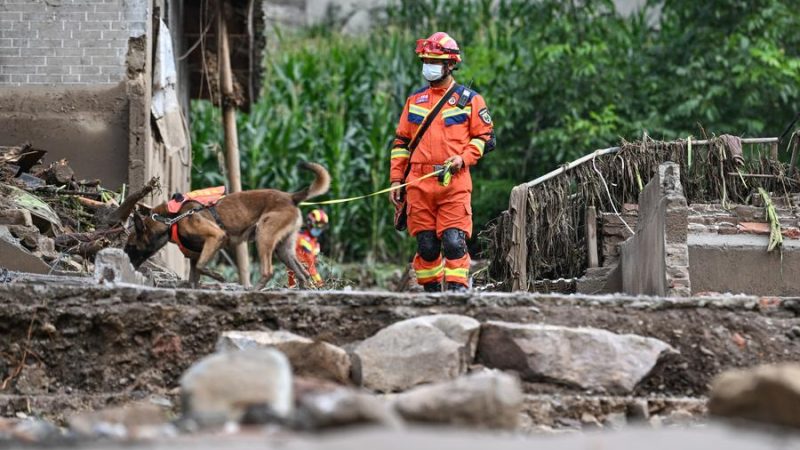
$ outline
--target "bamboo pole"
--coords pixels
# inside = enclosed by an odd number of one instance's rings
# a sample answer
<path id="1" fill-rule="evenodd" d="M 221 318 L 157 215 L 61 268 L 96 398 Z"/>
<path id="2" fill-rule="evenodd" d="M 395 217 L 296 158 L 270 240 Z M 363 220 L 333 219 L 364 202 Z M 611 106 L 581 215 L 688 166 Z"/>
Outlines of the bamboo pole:
<path id="1" fill-rule="evenodd" d="M 230 191 L 233 193 L 242 191 L 241 180 L 241 174 L 237 132 L 236 125 L 236 106 L 233 100 L 233 77 L 230 60 L 230 47 L 225 15 L 224 0 L 218 0 L 217 5 L 218 24 L 217 28 L 218 38 L 218 66 L 220 73 L 220 101 L 223 112 L 223 124 L 225 140 L 226 159 Z M 249 270 L 249 259 L 247 243 L 243 242 L 236 246 L 236 257 L 240 284 L 246 288 L 250 287 Z"/>
<path id="2" fill-rule="evenodd" d="M 597 150 L 559 168 L 552 171 L 525 184 L 530 188 L 561 174 L 566 172 L 591 160 L 596 157 L 608 154 L 619 152 L 622 147 L 611 147 L 609 148 Z M 768 138 L 745 138 L 740 140 L 744 144 L 757 144 L 778 143 L 778 137 L 770 137 Z M 714 141 L 710 140 L 692 140 L 692 146 L 699 146 L 708 145 Z"/>

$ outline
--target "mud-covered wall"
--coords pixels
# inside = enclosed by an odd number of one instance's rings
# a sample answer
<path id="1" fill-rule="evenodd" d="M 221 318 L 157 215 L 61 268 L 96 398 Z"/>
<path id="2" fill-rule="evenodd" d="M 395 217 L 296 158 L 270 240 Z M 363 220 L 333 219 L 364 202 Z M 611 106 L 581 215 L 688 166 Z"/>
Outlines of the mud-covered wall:
<path id="1" fill-rule="evenodd" d="M 665 241 L 665 205 L 662 201 L 663 196 L 660 182 L 660 178 L 657 174 L 646 186 L 639 196 L 639 219 L 636 226 L 635 235 L 621 244 L 623 290 L 627 293 L 633 294 L 656 295 L 665 295 L 666 289 Z"/>
<path id="2" fill-rule="evenodd" d="M 623 292 L 634 295 L 689 296 L 691 292 L 691 285 L 689 275 L 689 257 L 687 243 L 688 211 L 687 204 L 680 181 L 679 165 L 670 162 L 659 165 L 659 171 L 646 186 L 639 196 L 639 216 L 636 227 L 635 234 L 621 245 Z"/>
<path id="3" fill-rule="evenodd" d="M 46 162 L 50 162 L 63 158 L 68 159 L 78 178 L 92 179 L 100 178 L 106 187 L 116 189 L 128 180 L 128 124 L 129 120 L 128 109 L 129 102 L 124 82 L 113 85 L 87 86 L 55 86 L 0 88 L 0 145 L 18 145 L 24 142 L 31 142 L 34 146 L 48 151 Z"/>

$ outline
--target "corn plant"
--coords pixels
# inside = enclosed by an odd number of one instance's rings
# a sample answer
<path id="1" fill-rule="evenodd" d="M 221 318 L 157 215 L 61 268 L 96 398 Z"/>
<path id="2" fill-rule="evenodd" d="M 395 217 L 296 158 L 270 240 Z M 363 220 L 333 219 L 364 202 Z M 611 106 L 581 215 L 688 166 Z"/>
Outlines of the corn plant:
<path id="1" fill-rule="evenodd" d="M 485 97 L 495 123 L 498 148 L 472 169 L 475 234 L 505 207 L 511 186 L 531 179 L 593 149 L 641 137 L 643 129 L 656 139 L 727 133 L 754 136 L 780 133 L 800 102 L 800 17 L 794 13 L 795 0 L 709 0 L 649 0 L 647 9 L 624 18 L 617 14 L 612 0 L 569 2 L 558 0 L 397 0 L 374 31 L 362 37 L 343 36 L 326 25 L 280 34 L 264 61 L 263 91 L 248 113 L 238 117 L 243 184 L 246 189 L 268 187 L 294 191 L 309 183 L 308 175 L 294 169 L 300 159 L 321 162 L 331 171 L 333 182 L 328 198 L 355 196 L 375 191 L 388 185 L 389 147 L 404 98 L 423 83 L 413 51 L 415 40 L 440 30 L 449 32 L 460 44 L 465 60 L 455 77 L 462 83 L 469 84 Z M 335 260 L 403 261 L 411 255 L 414 243 L 392 229 L 392 208 L 384 196 L 328 207 L 332 222 L 323 250 Z M 224 181 L 218 160 L 222 141 L 218 111 L 205 102 L 194 102 L 192 113 L 194 186 L 220 184 Z M 650 11 L 660 11 L 657 27 Z"/>

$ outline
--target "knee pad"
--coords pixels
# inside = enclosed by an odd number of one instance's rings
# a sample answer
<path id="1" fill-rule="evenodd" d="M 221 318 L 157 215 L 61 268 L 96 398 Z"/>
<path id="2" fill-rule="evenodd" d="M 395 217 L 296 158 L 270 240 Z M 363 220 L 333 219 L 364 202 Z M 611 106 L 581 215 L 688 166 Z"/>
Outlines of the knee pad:
<path id="1" fill-rule="evenodd" d="M 420 231 L 416 237 L 417 241 L 418 253 L 423 260 L 429 261 L 435 261 L 439 256 L 441 252 L 441 241 L 436 236 L 435 231 Z"/>
<path id="2" fill-rule="evenodd" d="M 449 228 L 444 231 L 442 236 L 443 250 L 444 257 L 448 259 L 459 259 L 467 254 L 466 235 L 461 229 Z"/>

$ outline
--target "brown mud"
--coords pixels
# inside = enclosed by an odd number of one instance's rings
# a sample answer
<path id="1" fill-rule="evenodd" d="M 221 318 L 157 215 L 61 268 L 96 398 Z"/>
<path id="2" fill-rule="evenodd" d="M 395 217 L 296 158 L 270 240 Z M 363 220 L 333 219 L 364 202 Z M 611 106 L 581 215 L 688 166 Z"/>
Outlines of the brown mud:
<path id="1" fill-rule="evenodd" d="M 631 333 L 665 340 L 681 352 L 667 360 L 636 389 L 635 396 L 703 397 L 707 394 L 710 380 L 723 369 L 774 362 L 800 360 L 800 340 L 793 333 L 800 329 L 800 299 L 737 297 L 675 299 L 514 294 L 436 295 L 330 291 L 311 292 L 279 291 L 261 293 L 122 287 L 19 282 L 0 285 L 0 372 L 6 387 L 0 391 L 0 414 L 7 414 L 24 401 L 68 409 L 94 408 L 154 394 L 173 398 L 180 375 L 195 361 L 213 351 L 218 336 L 225 330 L 283 329 L 343 346 L 363 339 L 394 322 L 421 315 L 439 313 L 465 314 L 481 321 L 493 320 L 602 328 L 619 333 Z M 528 394 L 600 395 L 547 384 L 526 384 Z M 81 401 L 66 398 L 81 394 Z"/>

